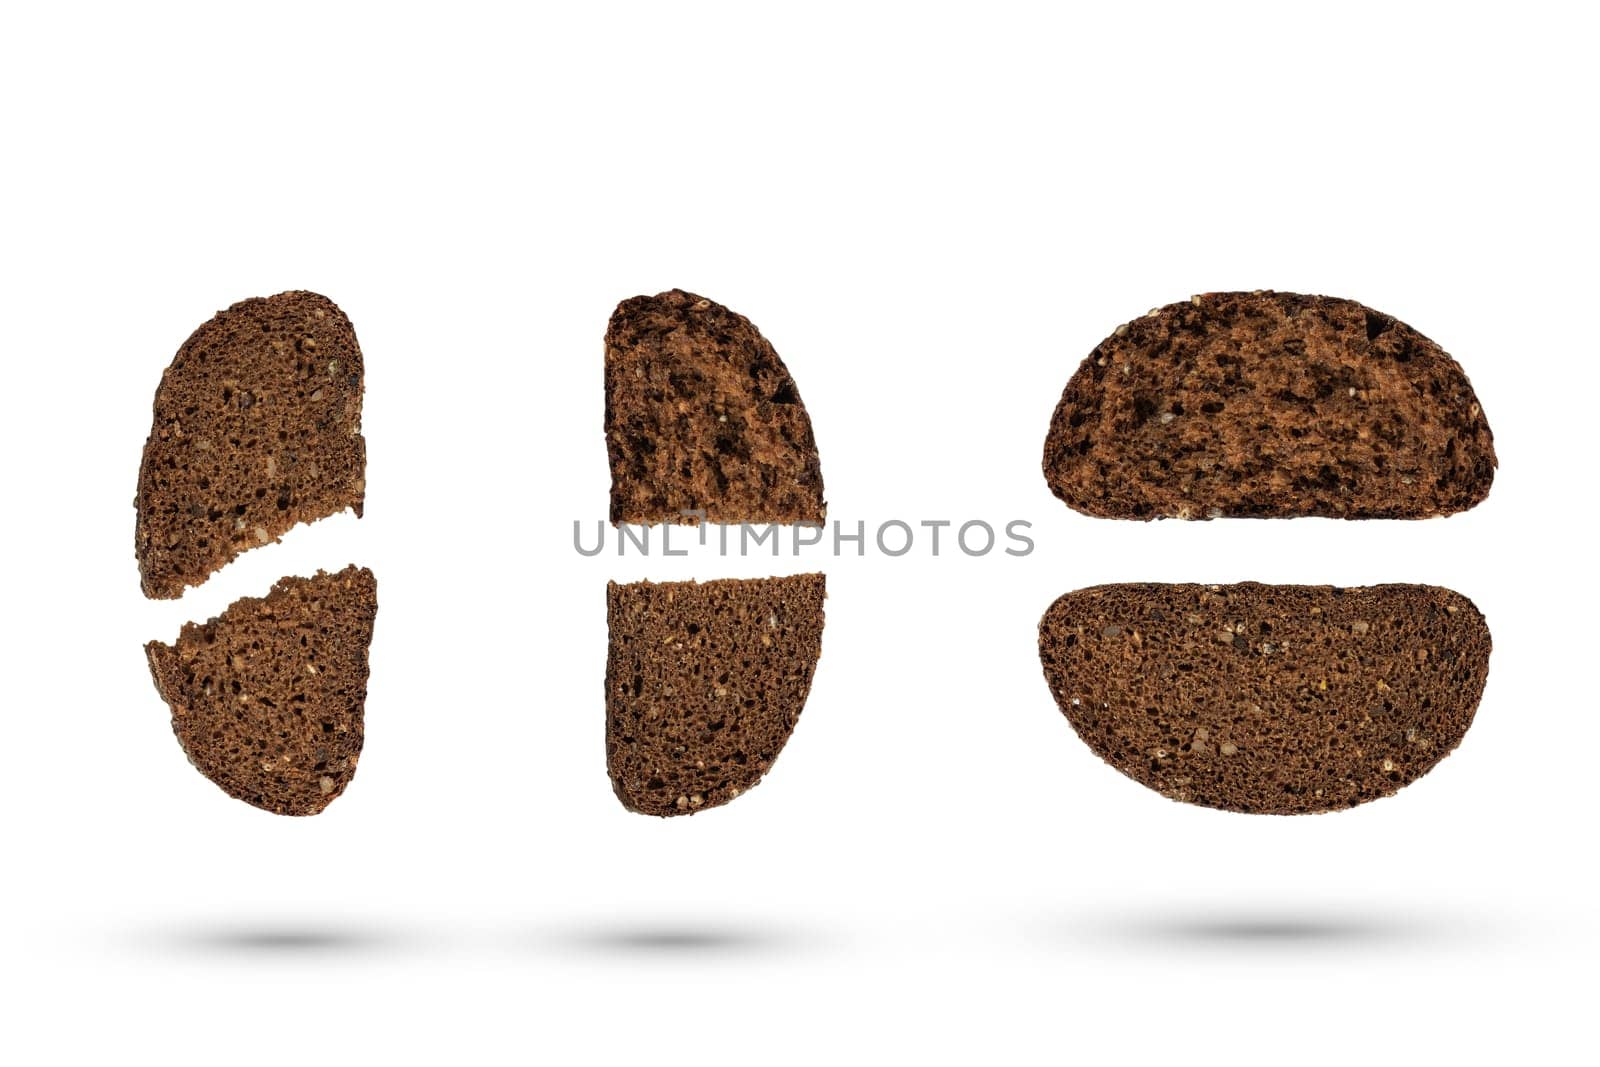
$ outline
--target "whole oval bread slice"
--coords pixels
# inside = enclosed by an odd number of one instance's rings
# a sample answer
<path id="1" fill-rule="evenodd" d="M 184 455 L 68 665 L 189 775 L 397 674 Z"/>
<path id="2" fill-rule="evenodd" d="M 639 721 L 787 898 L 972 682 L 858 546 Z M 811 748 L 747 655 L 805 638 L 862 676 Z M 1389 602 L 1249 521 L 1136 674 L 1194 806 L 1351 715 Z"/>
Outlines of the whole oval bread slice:
<path id="1" fill-rule="evenodd" d="M 1096 754 L 1127 776 L 1175 800 L 1238 812 L 1292 814 L 1342 809 L 1392 794 L 1424 774 L 1457 746 L 1473 720 L 1487 676 L 1492 640 L 1483 617 L 1469 600 L 1450 590 L 1420 584 L 1347 588 L 1245 584 L 1233 585 L 1109 584 L 1068 593 L 1052 604 L 1039 623 L 1039 652 L 1051 693 L 1074 729 Z"/>
<path id="2" fill-rule="evenodd" d="M 360 432 L 364 365 L 352 324 L 333 302 L 315 293 L 296 291 L 238 302 L 193 332 L 165 371 L 155 397 L 153 427 L 144 449 L 136 499 L 136 553 L 146 597 L 175 599 L 246 550 L 279 540 L 288 529 L 350 508 L 361 516 L 365 489 L 365 442 Z"/>
<path id="3" fill-rule="evenodd" d="M 651 297 L 640 296 L 622 302 L 612 315 L 605 338 L 605 432 L 612 476 L 610 519 L 613 524 L 696 523 L 702 519 L 715 523 L 822 523 L 826 516 L 820 462 L 812 427 L 795 381 L 773 347 L 749 320 L 708 299 L 679 289 Z"/>
<path id="4" fill-rule="evenodd" d="M 821 650 L 825 580 L 821 573 L 763 579 L 696 582 L 608 584 L 609 650 L 606 675 L 607 768 L 617 796 L 630 811 L 661 816 L 688 814 L 729 802 L 758 784 L 786 744 L 804 707 Z"/>
<path id="5" fill-rule="evenodd" d="M 1130 519 L 1245 517 L 1425 518 L 1469 509 L 1488 494 L 1497 463 L 1490 428 L 1462 367 L 1437 345 L 1404 323 L 1350 300 L 1272 292 L 1206 294 L 1158 309 L 1119 328 L 1090 353 L 1068 383 L 1051 421 L 1042 467 L 1052 492 L 1072 508 L 1092 516 Z"/>
<path id="6" fill-rule="evenodd" d="M 174 645 L 148 642 L 146 651 L 156 688 L 171 708 L 173 731 L 192 764 L 230 796 L 279 815 L 315 815 L 342 794 L 354 774 L 363 745 L 368 656 L 377 607 L 373 572 L 353 565 L 337 573 L 281 579 L 264 598 L 243 598 L 205 624 L 186 623 Z"/>

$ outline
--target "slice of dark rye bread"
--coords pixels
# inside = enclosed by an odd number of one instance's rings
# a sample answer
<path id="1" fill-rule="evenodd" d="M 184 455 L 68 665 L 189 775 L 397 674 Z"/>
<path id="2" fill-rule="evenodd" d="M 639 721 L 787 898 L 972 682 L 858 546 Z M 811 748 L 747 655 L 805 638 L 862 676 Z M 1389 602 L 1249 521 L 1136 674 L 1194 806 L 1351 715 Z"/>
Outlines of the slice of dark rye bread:
<path id="1" fill-rule="evenodd" d="M 197 329 L 176 353 L 155 394 L 153 425 L 144 450 L 137 491 L 136 553 L 146 597 L 175 599 L 246 550 L 278 540 L 289 528 L 349 509 L 361 516 L 365 489 L 365 442 L 360 433 L 364 369 L 352 323 L 332 301 L 315 293 L 296 291 L 239 302 Z"/>
<path id="2" fill-rule="evenodd" d="M 821 650 L 825 577 L 816 573 L 763 579 L 692 582 L 607 584 L 609 647 L 606 676 L 607 767 L 617 796 L 633 812 L 663 816 L 687 814 L 726 803 L 757 784 L 783 749 L 804 707 Z"/>
<path id="3" fill-rule="evenodd" d="M 605 337 L 605 432 L 612 475 L 610 519 L 613 524 L 697 523 L 685 513 L 703 510 L 705 520 L 714 523 L 823 523 L 825 515 L 820 461 L 810 421 L 794 380 L 775 350 L 748 319 L 708 299 L 679 290 L 622 301 L 612 316 Z"/>
<path id="4" fill-rule="evenodd" d="M 1492 640 L 1483 617 L 1469 600 L 1451 590 L 1419 584 L 1347 588 L 1245 584 L 1233 585 L 1109 584 L 1068 593 L 1052 604 L 1039 624 L 1039 649 L 1046 679 L 1059 707 L 1086 744 L 1114 768 L 1172 799 L 1239 812 L 1291 814 L 1337 810 L 1389 795 L 1421 776 L 1455 748 L 1473 720 L 1486 680 Z"/>
<path id="5" fill-rule="evenodd" d="M 1043 469 L 1052 492 L 1075 510 L 1094 516 L 1131 519 L 1245 517 L 1421 518 L 1468 510 L 1488 494 L 1497 463 L 1490 428 L 1462 367 L 1437 345 L 1407 325 L 1351 300 L 1273 292 L 1206 294 L 1153 311 L 1120 327 L 1092 351 L 1069 381 L 1055 410 L 1045 445 Z"/>
<path id="6" fill-rule="evenodd" d="M 173 730 L 192 764 L 231 796 L 279 815 L 316 815 L 341 794 L 353 776 L 364 740 L 363 714 L 368 674 L 368 654 L 377 607 L 373 572 L 352 565 L 337 573 L 281 579 L 264 598 L 244 598 L 205 624 L 186 623 L 174 646 L 152 641 L 145 646 L 156 687 L 171 708 Z"/>

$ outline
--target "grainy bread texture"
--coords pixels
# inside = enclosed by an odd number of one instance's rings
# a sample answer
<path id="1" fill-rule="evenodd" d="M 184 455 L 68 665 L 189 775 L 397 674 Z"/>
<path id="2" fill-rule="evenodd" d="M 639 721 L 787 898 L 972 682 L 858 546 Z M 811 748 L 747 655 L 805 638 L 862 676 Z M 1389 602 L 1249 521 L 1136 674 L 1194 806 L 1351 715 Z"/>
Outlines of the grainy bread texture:
<path id="1" fill-rule="evenodd" d="M 1434 343 L 1403 323 L 1350 300 L 1282 293 L 1210 293 L 1161 308 L 1121 327 L 1092 351 L 1071 378 L 1053 415 L 1042 464 L 1050 489 L 1073 509 L 1093 516 L 1131 519 L 1245 517 L 1423 518 L 1463 511 L 1488 494 L 1497 464 L 1491 431 L 1462 367 Z"/>
<path id="2" fill-rule="evenodd" d="M 365 488 L 365 443 L 360 431 L 364 371 L 362 357 L 351 322 L 329 299 L 313 293 L 296 291 L 236 303 L 193 332 L 165 371 L 155 397 L 153 426 L 144 450 L 136 499 L 136 553 L 146 597 L 175 599 L 244 551 L 277 540 L 295 524 L 317 520 L 348 508 L 361 515 Z"/>
<path id="3" fill-rule="evenodd" d="M 1038 628 L 1040 656 L 1052 695 L 1080 737 L 1116 770 L 1175 800 L 1239 812 L 1294 814 L 1342 809 L 1392 794 L 1425 773 L 1458 745 L 1472 721 L 1487 678 L 1491 641 L 1485 620 L 1469 600 L 1450 590 L 1418 584 L 1349 588 L 1246 584 L 1221 586 L 1136 584 L 1098 586 L 1065 594 L 1048 609 Z"/>
<path id="4" fill-rule="evenodd" d="M 702 510 L 706 521 L 717 523 L 822 523 L 826 516 L 820 462 L 811 424 L 795 382 L 775 350 L 748 319 L 696 294 L 675 290 L 652 297 L 640 296 L 621 302 L 611 318 L 605 338 L 605 431 L 612 475 L 610 518 L 613 524 L 697 523 L 685 513 Z"/>
<path id="5" fill-rule="evenodd" d="M 173 730 L 192 764 L 231 796 L 271 812 L 286 815 L 315 815 L 341 794 L 354 774 L 364 739 L 363 716 L 368 674 L 368 653 L 376 611 L 376 584 L 371 570 L 350 566 L 336 574 L 282 578 L 264 598 L 243 598 L 205 624 L 186 623 L 175 645 L 151 642 L 145 648 L 156 687 L 171 708 Z"/>
<path id="6" fill-rule="evenodd" d="M 610 641 L 606 676 L 607 766 L 617 797 L 633 812 L 663 816 L 686 814 L 724 804 L 756 785 L 783 749 L 804 707 L 821 649 L 825 579 L 820 573 L 767 579 L 661 583 L 607 584 Z"/>

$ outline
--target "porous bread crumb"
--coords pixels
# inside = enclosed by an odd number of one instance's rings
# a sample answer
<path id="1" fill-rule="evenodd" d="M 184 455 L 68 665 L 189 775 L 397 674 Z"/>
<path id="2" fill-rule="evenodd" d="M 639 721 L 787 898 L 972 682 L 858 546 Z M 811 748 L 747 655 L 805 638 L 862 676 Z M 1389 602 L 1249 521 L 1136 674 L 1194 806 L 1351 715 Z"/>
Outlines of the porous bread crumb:
<path id="1" fill-rule="evenodd" d="M 1094 587 L 1067 594 L 1053 604 L 1039 624 L 1039 651 L 1049 689 L 1077 734 L 1114 768 L 1159 792 L 1192 803 L 1235 811 L 1286 814 L 1335 810 L 1391 794 L 1420 776 L 1456 747 L 1473 719 L 1487 673 L 1491 637 L 1480 613 L 1461 595 L 1432 586 L 1398 585 L 1344 589 L 1246 584 L 1227 586 L 1132 584 Z M 1082 633 L 1128 632 L 1136 627 L 1146 635 L 1139 658 L 1105 654 L 1104 644 L 1082 641 Z M 1264 623 L 1275 639 L 1270 671 L 1260 658 L 1241 654 Z M 1372 618 L 1386 620 L 1382 626 L 1368 625 L 1358 646 L 1348 637 Z"/>
<path id="2" fill-rule="evenodd" d="M 696 294 L 674 291 L 622 301 L 612 316 L 605 337 L 605 432 L 612 477 L 610 518 L 613 523 L 823 523 L 826 514 L 819 457 L 810 421 L 794 379 L 777 352 L 748 319 Z"/>
<path id="3" fill-rule="evenodd" d="M 363 743 L 368 651 L 376 612 L 376 584 L 370 571 L 352 566 L 338 573 L 280 580 L 264 598 L 242 598 L 209 622 L 185 624 L 173 645 L 150 641 L 145 650 L 156 687 L 171 709 L 173 731 L 192 765 L 232 797 L 280 815 L 312 815 L 321 811 L 347 788 Z M 300 660 L 315 655 L 321 668 Z"/>
<path id="4" fill-rule="evenodd" d="M 1462 368 L 1436 344 L 1399 321 L 1350 300 L 1265 291 L 1208 294 L 1160 309 L 1118 329 L 1085 358 L 1061 394 L 1045 445 L 1042 468 L 1052 491 L 1069 506 L 1090 515 L 1141 520 L 1314 515 L 1342 518 L 1424 518 L 1468 509 L 1487 496 L 1497 463 L 1489 426 Z"/>
<path id="5" fill-rule="evenodd" d="M 365 445 L 360 433 L 364 365 L 353 327 L 335 305 L 319 294 L 297 291 L 243 301 L 216 315 L 185 341 L 162 376 L 154 401 L 152 427 L 144 449 L 136 496 L 135 551 L 146 597 L 177 598 L 243 552 L 277 540 L 292 527 L 350 509 L 359 516 L 363 510 Z M 300 348 L 283 343 L 287 336 L 340 353 L 349 371 L 316 388 L 308 383 L 315 369 Z"/>
<path id="6" fill-rule="evenodd" d="M 606 593 L 610 639 L 606 677 L 607 765 L 616 795 L 630 811 L 663 816 L 689 813 L 726 803 L 757 785 L 784 747 L 804 706 L 821 647 L 825 582 L 820 573 L 779 578 L 696 582 L 610 584 Z M 691 646 L 678 641 L 692 626 L 695 637 Z"/>

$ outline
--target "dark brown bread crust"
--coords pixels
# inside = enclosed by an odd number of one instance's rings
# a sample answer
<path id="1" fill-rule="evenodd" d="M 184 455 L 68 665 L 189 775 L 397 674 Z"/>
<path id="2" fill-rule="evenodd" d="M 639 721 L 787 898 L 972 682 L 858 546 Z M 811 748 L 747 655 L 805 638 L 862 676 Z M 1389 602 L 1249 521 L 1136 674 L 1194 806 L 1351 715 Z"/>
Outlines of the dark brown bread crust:
<path id="1" fill-rule="evenodd" d="M 1070 380 L 1056 409 L 1044 449 L 1044 473 L 1052 492 L 1075 510 L 1098 517 L 1143 519 L 1241 517 L 1425 518 L 1469 509 L 1488 494 L 1497 463 L 1490 429 L 1462 367 L 1434 343 L 1403 323 L 1350 300 L 1286 293 L 1211 293 L 1161 308 L 1120 328 L 1093 350 Z"/>
<path id="2" fill-rule="evenodd" d="M 756 785 L 784 747 L 804 707 L 821 649 L 825 579 L 820 573 L 768 579 L 662 583 L 607 584 L 610 641 L 606 678 L 608 772 L 618 798 L 631 811 L 661 816 L 685 814 L 724 804 Z"/>
<path id="3" fill-rule="evenodd" d="M 348 507 L 361 516 L 365 489 L 365 442 L 360 433 L 364 364 L 352 325 L 336 305 L 316 293 L 297 291 L 238 302 L 195 331 L 167 367 L 155 397 L 153 427 L 145 446 L 136 499 L 136 552 L 146 597 L 176 599 L 245 550 L 276 541 L 293 526 L 332 515 Z"/>
<path id="4" fill-rule="evenodd" d="M 1491 641 L 1485 620 L 1470 601 L 1453 591 L 1421 584 L 1348 588 L 1246 584 L 1221 586 L 1137 584 L 1099 586 L 1065 594 L 1050 607 L 1039 624 L 1039 653 L 1052 695 L 1080 737 L 1114 768 L 1174 800 L 1239 812 L 1294 814 L 1342 809 L 1392 794 L 1425 773 L 1457 746 L 1473 720 L 1487 677 Z"/>
<path id="5" fill-rule="evenodd" d="M 703 510 L 707 521 L 718 523 L 822 523 L 826 516 L 820 462 L 811 424 L 795 383 L 778 354 L 748 319 L 696 294 L 675 290 L 652 297 L 640 296 L 621 302 L 611 318 L 605 338 L 605 431 L 612 475 L 610 518 L 613 524 L 697 523 L 684 512 Z"/>
<path id="6" fill-rule="evenodd" d="M 146 650 L 156 687 L 171 708 L 173 731 L 193 765 L 231 796 L 268 811 L 285 815 L 316 815 L 341 794 L 353 776 L 363 744 L 368 655 L 376 611 L 376 583 L 371 571 L 351 565 L 339 573 L 281 579 L 265 598 L 244 598 L 205 624 L 186 623 L 175 645 L 148 642 Z"/>

